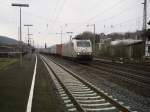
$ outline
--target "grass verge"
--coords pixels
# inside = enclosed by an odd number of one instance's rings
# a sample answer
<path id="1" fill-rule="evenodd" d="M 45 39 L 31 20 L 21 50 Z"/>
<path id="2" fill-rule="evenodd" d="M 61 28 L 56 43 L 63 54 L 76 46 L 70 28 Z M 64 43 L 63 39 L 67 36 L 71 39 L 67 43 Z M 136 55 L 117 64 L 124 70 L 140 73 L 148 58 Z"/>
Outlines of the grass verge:
<path id="1" fill-rule="evenodd" d="M 14 58 L 0 58 L 0 70 L 8 69 L 7 68 L 8 66 L 16 62 L 17 62 L 18 59 Z"/>

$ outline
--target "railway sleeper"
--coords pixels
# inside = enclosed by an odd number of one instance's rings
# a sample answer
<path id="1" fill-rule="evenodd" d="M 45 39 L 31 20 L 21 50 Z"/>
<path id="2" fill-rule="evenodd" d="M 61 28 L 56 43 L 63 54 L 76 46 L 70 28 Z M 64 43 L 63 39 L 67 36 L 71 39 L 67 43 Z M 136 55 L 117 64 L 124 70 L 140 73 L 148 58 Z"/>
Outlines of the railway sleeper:
<path id="1" fill-rule="evenodd" d="M 79 103 L 84 104 L 89 104 L 93 103 L 95 104 L 98 103 L 96 104 L 106 103 L 106 100 L 104 99 L 100 99 L 94 100 L 88 99 L 90 100 L 77 100 Z"/>
<path id="2" fill-rule="evenodd" d="M 94 93 L 94 91 L 90 90 L 92 91 L 84 91 L 72 92 L 72 94 L 85 94 Z"/>
<path id="3" fill-rule="evenodd" d="M 85 108 L 84 110 L 87 112 L 117 112 L 118 110 L 118 112 L 120 111 L 115 108 L 117 107 L 111 106 L 113 107 L 100 108 Z"/>
<path id="4" fill-rule="evenodd" d="M 78 96 L 82 97 L 91 96 L 96 96 L 98 94 L 96 93 L 88 93 L 84 94 L 73 94 L 73 96 L 77 97 Z"/>

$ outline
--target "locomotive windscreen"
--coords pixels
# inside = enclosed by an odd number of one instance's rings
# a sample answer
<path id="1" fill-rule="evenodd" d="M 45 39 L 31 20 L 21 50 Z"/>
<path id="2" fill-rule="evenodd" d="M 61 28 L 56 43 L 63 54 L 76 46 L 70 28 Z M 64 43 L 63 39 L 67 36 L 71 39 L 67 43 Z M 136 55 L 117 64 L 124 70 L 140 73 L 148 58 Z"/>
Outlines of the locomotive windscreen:
<path id="1" fill-rule="evenodd" d="M 90 47 L 90 42 L 86 41 L 78 41 L 77 44 L 78 47 Z"/>

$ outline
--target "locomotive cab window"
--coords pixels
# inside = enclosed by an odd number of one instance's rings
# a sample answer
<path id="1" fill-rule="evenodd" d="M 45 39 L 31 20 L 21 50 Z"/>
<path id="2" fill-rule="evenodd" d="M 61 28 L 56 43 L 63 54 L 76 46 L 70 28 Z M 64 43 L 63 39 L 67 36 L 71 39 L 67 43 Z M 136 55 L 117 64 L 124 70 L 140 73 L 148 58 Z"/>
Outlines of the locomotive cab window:
<path id="1" fill-rule="evenodd" d="M 78 41 L 77 44 L 78 47 L 90 47 L 90 42 L 86 41 Z"/>

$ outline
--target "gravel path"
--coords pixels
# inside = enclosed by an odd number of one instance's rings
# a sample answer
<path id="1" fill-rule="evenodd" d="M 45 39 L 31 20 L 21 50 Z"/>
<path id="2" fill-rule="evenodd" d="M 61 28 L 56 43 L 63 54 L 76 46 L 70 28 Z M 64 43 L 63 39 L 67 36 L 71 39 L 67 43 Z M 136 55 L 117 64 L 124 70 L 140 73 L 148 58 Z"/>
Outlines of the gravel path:
<path id="1" fill-rule="evenodd" d="M 33 75 L 33 71 L 35 63 L 35 58 L 34 54 L 32 55 L 26 55 L 23 59 L 23 64 L 20 68 L 19 63 L 19 62 L 14 63 L 7 67 L 7 69 L 1 70 L 0 71 L 0 112 L 25 112 L 29 95 L 30 88 Z M 32 107 L 32 112 L 66 112 L 63 104 L 59 97 L 56 89 L 45 67 L 39 58 L 38 57 L 37 72 L 35 79 L 35 85 L 33 98 Z"/>
<path id="2" fill-rule="evenodd" d="M 33 73 L 34 63 L 35 65 L 35 59 L 34 55 L 30 57 L 28 55 L 23 58 L 23 64 L 20 68 L 19 63 L 19 62 L 12 64 L 11 65 L 6 68 L 8 69 L 2 70 L 0 72 L 0 112 L 25 112 L 30 88 L 31 84 L 31 81 Z"/>

